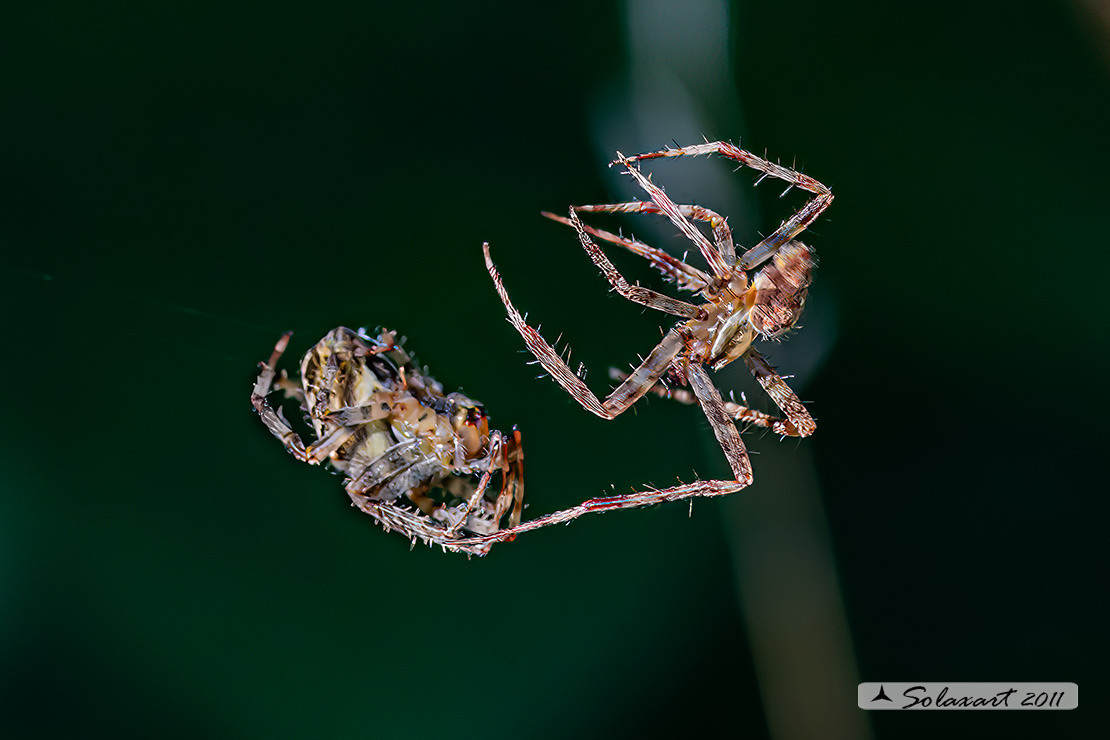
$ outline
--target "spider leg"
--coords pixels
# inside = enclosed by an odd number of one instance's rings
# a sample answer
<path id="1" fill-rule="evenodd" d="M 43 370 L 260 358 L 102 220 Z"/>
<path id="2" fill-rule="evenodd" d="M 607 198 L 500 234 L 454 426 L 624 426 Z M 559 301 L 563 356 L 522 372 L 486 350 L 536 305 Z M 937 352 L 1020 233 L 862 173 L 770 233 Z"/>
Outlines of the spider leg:
<path id="1" fill-rule="evenodd" d="M 764 357 L 755 348 L 749 348 L 742 357 L 759 384 L 786 416 L 790 429 L 781 433 L 793 436 L 805 437 L 811 435 L 816 429 L 816 423 L 798 397 Z"/>
<path id="2" fill-rule="evenodd" d="M 584 230 L 595 237 L 622 247 L 631 252 L 648 260 L 650 264 L 667 278 L 675 281 L 679 289 L 700 293 L 708 287 L 710 279 L 704 272 L 685 263 L 661 249 L 650 246 L 640 241 L 623 237 L 604 230 L 583 224 Z M 545 217 L 569 226 L 575 225 L 570 219 L 545 212 L 540 213 Z M 579 209 L 586 207 L 575 207 Z"/>
<path id="3" fill-rule="evenodd" d="M 711 480 L 695 482 L 672 487 L 590 499 L 574 507 L 535 518 L 516 526 L 487 535 L 479 535 L 455 540 L 445 546 L 465 551 L 481 548 L 488 548 L 492 543 L 514 539 L 521 533 L 556 524 L 566 524 L 586 514 L 606 512 L 654 505 L 699 496 L 713 497 L 732 494 L 741 490 L 747 485 L 737 481 L 724 481 Z"/>
<path id="4" fill-rule="evenodd" d="M 379 333 L 379 337 L 375 339 L 361 333 L 362 329 L 357 335 L 359 340 L 369 340 L 375 343 L 372 346 L 365 344 L 365 341 L 359 341 L 353 352 L 354 356 L 363 356 L 380 354 L 390 352 L 398 348 L 396 344 L 396 331 L 387 330 L 383 326 Z"/>
<path id="5" fill-rule="evenodd" d="M 348 471 L 352 474 L 345 483 L 345 488 L 350 492 L 364 493 L 376 489 L 413 467 L 423 462 L 424 458 L 416 457 L 407 460 L 406 454 L 416 448 L 419 442 L 416 438 L 409 438 L 396 443 L 362 466 L 361 471 Z"/>
<path id="6" fill-rule="evenodd" d="M 610 164 L 622 164 L 632 171 L 631 163 L 648 159 L 716 154 L 762 172 L 766 176 L 774 177 L 790 183 L 790 187 L 798 187 L 815 195 L 796 213 L 784 222 L 769 236 L 742 255 L 737 266 L 741 269 L 747 271 L 767 260 L 783 245 L 791 240 L 807 227 L 831 204 L 833 197 L 831 190 L 815 179 L 794 170 L 771 162 L 727 142 L 718 141 L 703 144 L 664 150 L 625 157 L 618 152 L 618 159 Z M 633 173 L 638 182 L 644 176 Z"/>
<path id="7" fill-rule="evenodd" d="M 506 539 L 512 539 L 514 535 L 497 538 L 496 533 L 492 535 L 454 539 L 446 536 L 443 526 L 431 518 L 420 515 L 409 509 L 395 505 L 391 502 L 376 501 L 358 492 L 348 491 L 349 496 L 355 506 L 381 524 L 385 531 L 397 531 L 411 539 L 414 544 L 418 538 L 428 544 L 438 544 L 446 550 L 481 556 L 487 554 L 493 542 Z"/>
<path id="8" fill-rule="evenodd" d="M 705 319 L 707 314 L 705 309 L 670 297 L 653 290 L 630 284 L 615 267 L 589 235 L 573 207 L 570 211 L 570 221 L 576 230 L 581 244 L 591 259 L 618 293 L 630 301 L 673 315 L 689 319 Z"/>
<path id="9" fill-rule="evenodd" d="M 738 422 L 772 430 L 777 434 L 785 436 L 800 436 L 793 423 L 785 419 L 778 418 L 752 408 L 730 401 L 725 401 L 724 406 L 727 414 L 733 419 Z M 660 382 L 651 388 L 649 392 L 659 397 L 674 400 L 685 405 L 697 405 L 697 399 L 691 391 L 685 388 L 667 388 Z M 610 377 L 615 380 L 623 380 L 628 375 L 617 368 L 610 368 Z"/>
<path id="10" fill-rule="evenodd" d="M 352 437 L 356 433 L 356 429 L 344 426 L 338 426 L 330 431 L 322 438 L 308 447 L 306 453 L 307 461 L 313 464 L 317 464 L 327 458 Z"/>
<path id="11" fill-rule="evenodd" d="M 405 507 L 398 506 L 390 501 L 375 500 L 353 486 L 348 485 L 348 494 L 355 506 L 381 524 L 386 531 L 397 530 L 414 542 L 419 539 L 430 545 L 438 545 L 447 550 L 481 556 L 486 555 L 493 542 L 515 539 L 517 533 L 535 527 L 520 525 L 523 494 L 523 457 L 520 432 L 514 428 L 512 436 L 508 439 L 495 430 L 491 436 L 491 451 L 488 465 L 476 489 L 469 497 L 464 507 L 457 507 L 450 517 L 455 522 L 448 526 L 434 518 L 420 515 Z M 500 466 L 503 476 L 511 475 L 511 482 L 503 485 L 492 520 L 495 529 L 490 534 L 459 536 L 459 531 L 470 520 L 470 514 L 481 505 L 493 473 Z M 509 528 L 498 530 L 496 526 L 515 498 Z"/>
<path id="12" fill-rule="evenodd" d="M 712 427 L 715 435 L 729 463 L 737 482 L 744 486 L 749 485 L 753 479 L 751 464 L 745 447 L 736 426 L 727 413 L 719 392 L 712 383 L 703 365 L 692 361 L 686 368 L 686 374 L 693 392 Z"/>
<path id="13" fill-rule="evenodd" d="M 271 434 L 280 440 L 289 452 L 300 461 L 309 462 L 309 457 L 304 444 L 300 437 L 291 427 L 282 414 L 271 407 L 266 399 L 271 391 L 274 382 L 276 365 L 287 346 L 293 332 L 285 332 L 277 342 L 268 363 L 260 363 L 262 370 L 257 379 L 251 397 L 252 405 Z"/>
<path id="14" fill-rule="evenodd" d="M 448 536 L 453 536 L 467 521 L 471 513 L 476 509 L 483 498 L 494 470 L 502 467 L 501 460 L 503 456 L 503 438 L 499 431 L 494 430 L 490 436 L 490 449 L 486 467 L 474 492 L 468 499 L 457 521 L 445 530 Z M 497 509 L 494 518 L 495 526 L 499 521 L 504 512 L 502 506 L 504 491 L 498 496 Z"/>
<path id="15" fill-rule="evenodd" d="M 509 321 L 520 334 L 531 352 L 557 383 L 587 410 L 605 419 L 612 419 L 624 411 L 647 392 L 666 371 L 674 359 L 684 348 L 683 338 L 677 329 L 671 329 L 637 369 L 602 402 L 598 399 L 536 330 L 529 326 L 512 303 L 491 258 L 488 243 L 483 245 L 486 266 L 508 314 Z"/>
<path id="16" fill-rule="evenodd" d="M 497 531 L 504 516 L 512 506 L 509 527 L 519 525 L 523 506 L 522 453 L 519 431 L 514 428 L 512 436 L 507 439 L 499 430 L 491 432 L 489 453 L 484 462 L 485 468 L 477 488 L 469 498 L 463 510 L 463 516 L 446 530 L 448 536 L 455 537 L 465 523 L 471 531 L 478 531 L 469 516 L 483 503 L 483 498 L 495 470 L 501 469 L 501 486 L 493 507 L 492 515 L 482 518 L 490 526 L 484 531 Z"/>
<path id="17" fill-rule="evenodd" d="M 502 457 L 503 465 L 503 498 L 507 492 L 509 496 L 505 505 L 506 510 L 510 499 L 513 504 L 513 508 L 509 522 L 511 528 L 519 524 L 522 516 L 524 489 L 523 484 L 523 451 L 520 431 L 514 426 L 512 436 L 506 443 Z M 499 497 L 497 511 L 501 511 L 501 500 Z M 505 486 L 511 474 L 511 481 Z"/>
<path id="18" fill-rule="evenodd" d="M 725 218 L 711 210 L 695 204 L 689 205 L 675 204 L 679 212 L 688 219 L 708 223 L 713 230 L 715 245 L 728 263 L 735 263 L 735 248 L 730 229 Z M 663 214 L 655 203 L 648 201 L 634 201 L 626 203 L 576 206 L 575 210 L 579 212 L 618 213 L 638 213 Z"/>
<path id="19" fill-rule="evenodd" d="M 728 278 L 732 273 L 732 265 L 721 251 L 710 243 L 703 233 L 693 226 L 677 205 L 665 193 L 661 187 L 657 186 L 634 165 L 632 160 L 627 160 L 618 152 L 619 160 L 625 164 L 627 170 L 640 187 L 644 189 L 662 214 L 667 216 L 676 227 L 692 242 L 696 245 L 716 276 L 720 278 Z M 736 262 L 734 253 L 732 262 Z"/>

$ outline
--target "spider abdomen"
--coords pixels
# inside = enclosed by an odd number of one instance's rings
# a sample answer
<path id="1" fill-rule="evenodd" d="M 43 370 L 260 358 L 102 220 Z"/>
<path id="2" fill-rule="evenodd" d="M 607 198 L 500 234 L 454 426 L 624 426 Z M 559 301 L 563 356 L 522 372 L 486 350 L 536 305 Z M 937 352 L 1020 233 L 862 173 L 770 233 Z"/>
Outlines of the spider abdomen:
<path id="1" fill-rule="evenodd" d="M 812 250 L 801 242 L 793 241 L 781 247 L 771 262 L 758 271 L 749 288 L 749 298 L 751 305 L 749 320 L 754 329 L 766 338 L 777 338 L 795 325 L 800 318 L 816 264 Z"/>

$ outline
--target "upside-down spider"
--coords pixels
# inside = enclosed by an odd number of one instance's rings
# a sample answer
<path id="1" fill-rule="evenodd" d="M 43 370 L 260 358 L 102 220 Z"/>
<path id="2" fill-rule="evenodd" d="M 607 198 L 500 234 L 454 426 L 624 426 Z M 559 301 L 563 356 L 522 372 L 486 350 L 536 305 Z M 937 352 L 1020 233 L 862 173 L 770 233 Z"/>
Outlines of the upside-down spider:
<path id="1" fill-rule="evenodd" d="M 418 539 L 454 551 L 483 556 L 498 539 L 512 539 L 512 535 L 480 539 L 473 537 L 502 531 L 503 518 L 510 529 L 520 522 L 523 505 L 523 455 L 519 431 L 506 435 L 491 429 L 483 406 L 460 392 L 449 393 L 397 343 L 393 332 L 382 331 L 378 338 L 339 326 L 330 332 L 303 356 L 299 382 L 277 375 L 276 366 L 289 341 L 290 333 L 281 336 L 268 362 L 263 363 L 252 393 L 252 404 L 268 429 L 299 460 L 313 465 L 325 462 L 346 476 L 345 487 L 352 503 L 387 529 L 400 532 L 415 544 Z M 280 412 L 266 400 L 275 384 L 299 402 L 316 437 L 307 447 Z M 500 487 L 492 485 L 493 475 L 500 474 Z"/>

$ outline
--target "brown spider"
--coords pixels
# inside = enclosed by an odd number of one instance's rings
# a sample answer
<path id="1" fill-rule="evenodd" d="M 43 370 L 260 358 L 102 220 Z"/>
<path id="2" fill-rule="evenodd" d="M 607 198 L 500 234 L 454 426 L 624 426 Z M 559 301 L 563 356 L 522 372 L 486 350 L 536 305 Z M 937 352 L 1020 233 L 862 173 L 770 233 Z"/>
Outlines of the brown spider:
<path id="1" fill-rule="evenodd" d="M 696 496 L 713 496 L 733 493 L 752 483 L 752 466 L 734 420 L 769 428 L 782 435 L 804 437 L 814 433 L 816 423 L 795 394 L 753 346 L 755 339 L 777 339 L 798 322 L 812 276 L 814 252 L 795 238 L 833 202 L 831 190 L 816 180 L 723 141 L 624 157 L 621 152 L 611 165 L 623 165 L 651 201 L 571 207 L 569 218 L 543 214 L 575 228 L 582 246 L 616 291 L 630 301 L 682 318 L 629 376 L 614 370 L 611 377 L 622 382 L 604 401 L 599 400 L 536 330 L 529 326 L 511 302 L 485 244 L 485 262 L 510 320 L 538 361 L 559 385 L 587 410 L 607 420 L 618 416 L 648 391 L 688 403 L 698 402 L 708 419 L 735 477 L 732 481 L 701 481 L 660 490 L 596 499 L 552 516 L 563 522 L 587 512 L 622 509 Z M 696 205 L 677 205 L 634 164 L 639 160 L 715 153 L 763 173 L 756 184 L 769 175 L 815 195 L 803 207 L 758 244 L 737 256 L 729 227 L 720 214 Z M 698 249 L 712 270 L 711 275 L 649 245 L 582 224 L 579 212 L 664 214 Z M 694 305 L 627 282 L 590 236 L 621 246 L 642 257 L 680 288 L 703 296 L 705 303 Z M 717 370 L 740 358 L 786 417 L 781 420 L 731 402 L 724 402 L 704 366 Z M 713 231 L 715 245 L 690 221 L 707 222 Z M 691 388 L 671 390 L 656 384 L 665 379 Z M 543 526 L 538 518 L 527 525 Z"/>
<path id="2" fill-rule="evenodd" d="M 415 366 L 387 332 L 376 341 L 340 326 L 303 358 L 301 387 L 283 377 L 275 383 L 303 404 L 319 440 L 309 448 L 266 400 L 275 382 L 275 368 L 290 335 L 282 336 L 255 384 L 251 402 L 271 432 L 296 458 L 314 465 L 326 459 L 348 475 L 346 486 L 353 503 L 388 529 L 455 551 L 484 556 L 493 542 L 511 540 L 523 532 L 573 520 L 585 514 L 637 507 L 692 497 L 732 494 L 752 482 L 751 464 L 733 420 L 768 428 L 782 435 L 807 437 L 817 426 L 795 394 L 751 344 L 758 338 L 778 339 L 799 320 L 814 267 L 813 250 L 795 239 L 833 200 L 830 190 L 814 179 L 722 142 L 618 158 L 652 201 L 572 207 L 569 218 L 543 215 L 576 228 L 581 244 L 618 293 L 632 301 L 682 318 L 631 375 L 612 370 L 620 385 L 601 402 L 512 305 L 485 243 L 485 263 L 513 324 L 539 362 L 583 407 L 603 418 L 613 419 L 647 392 L 702 406 L 736 478 L 731 481 L 705 480 L 668 488 L 590 499 L 574 507 L 520 523 L 523 490 L 520 436 L 490 432 L 482 406 L 459 394 L 443 395 L 442 386 Z M 634 165 L 637 160 L 716 153 L 774 177 L 815 194 L 800 210 L 738 260 L 729 227 L 722 216 L 696 205 L 676 205 Z M 654 247 L 582 224 L 578 212 L 665 214 L 698 248 L 712 269 L 712 276 Z M 591 234 L 643 257 L 681 289 L 702 295 L 707 301 L 697 306 L 627 282 L 591 238 Z M 777 418 L 722 399 L 703 366 L 719 369 L 740 357 L 787 418 Z M 451 507 L 426 495 L 438 486 L 461 501 Z M 491 475 L 500 469 L 502 486 L 494 501 L 487 500 Z M 714 232 L 714 246 L 689 220 L 707 222 Z M 499 524 L 515 499 L 507 529 Z M 668 388 L 659 382 L 665 379 L 692 389 Z"/>
<path id="3" fill-rule="evenodd" d="M 494 541 L 512 538 L 513 534 L 475 540 L 473 534 L 487 535 L 501 531 L 501 519 L 507 515 L 509 529 L 520 523 L 523 495 L 523 457 L 518 430 L 507 436 L 490 428 L 482 405 L 457 392 L 444 394 L 442 385 L 418 367 L 396 342 L 394 332 L 382 332 L 377 340 L 340 326 L 330 332 L 302 358 L 300 384 L 282 376 L 275 384 L 300 402 L 317 439 L 307 447 L 281 414 L 266 401 L 275 381 L 276 366 L 287 345 L 291 334 L 282 335 L 258 377 L 252 393 L 252 404 L 267 427 L 297 459 L 314 465 L 325 461 L 346 476 L 345 487 L 354 505 L 377 520 L 386 531 L 397 530 L 414 542 L 418 539 L 454 551 L 484 556 Z M 499 470 L 502 477 L 498 493 L 490 487 L 491 476 Z"/>

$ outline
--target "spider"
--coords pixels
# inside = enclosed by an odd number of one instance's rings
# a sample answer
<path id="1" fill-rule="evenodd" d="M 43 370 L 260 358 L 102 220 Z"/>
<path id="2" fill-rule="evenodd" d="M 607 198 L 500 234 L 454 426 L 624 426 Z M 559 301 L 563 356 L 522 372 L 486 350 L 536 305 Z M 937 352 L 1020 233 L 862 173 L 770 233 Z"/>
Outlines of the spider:
<path id="1" fill-rule="evenodd" d="M 275 383 L 276 366 L 292 333 L 281 336 L 268 362 L 263 363 L 252 393 L 252 404 L 269 430 L 297 459 L 315 465 L 327 460 L 333 468 L 346 475 L 345 488 L 354 505 L 378 521 L 386 531 L 397 530 L 416 543 L 417 538 L 453 551 L 484 555 L 498 539 L 511 539 L 513 535 L 475 540 L 473 536 L 497 533 L 506 514 L 509 530 L 520 522 L 523 498 L 523 457 L 519 430 L 508 436 L 490 428 L 482 405 L 457 392 L 444 395 L 442 385 L 416 368 L 410 356 L 395 342 L 395 333 L 382 330 L 378 339 L 338 326 L 303 356 L 299 384 L 282 375 Z M 309 447 L 266 399 L 275 384 L 301 403 L 317 439 Z M 496 471 L 501 475 L 500 491 L 494 495 L 489 483 Z"/>
<path id="2" fill-rule="evenodd" d="M 729 495 L 753 482 L 751 463 L 734 421 L 748 422 L 788 436 L 807 437 L 816 430 L 815 422 L 801 401 L 753 345 L 757 339 L 779 339 L 799 321 L 816 259 L 812 249 L 796 239 L 833 202 L 829 188 L 810 177 L 757 156 L 728 142 L 708 142 L 626 157 L 619 152 L 610 166 L 620 165 L 649 196 L 649 201 L 571 207 L 568 218 L 545 213 L 547 217 L 575 228 L 581 245 L 617 293 L 633 302 L 681 319 L 630 375 L 613 370 L 610 375 L 621 383 L 602 402 L 514 307 L 490 255 L 489 244 L 483 244 L 486 266 L 512 323 L 544 370 L 585 409 L 605 419 L 615 418 L 648 392 L 702 407 L 735 477 L 730 481 L 705 480 L 664 489 L 592 500 L 560 514 L 562 522 L 587 511 L 617 510 L 697 496 Z M 762 173 L 756 184 L 769 176 L 790 183 L 783 195 L 795 186 L 814 196 L 770 235 L 738 256 L 725 218 L 698 205 L 677 205 L 639 169 L 637 161 L 701 155 L 719 155 Z M 647 244 L 585 225 L 577 214 L 584 213 L 641 213 L 665 215 L 699 250 L 711 269 L 711 275 Z M 701 295 L 705 302 L 696 305 L 627 282 L 591 237 L 622 247 L 644 258 L 680 289 Z M 740 358 L 786 418 L 776 418 L 723 399 L 705 369 L 718 370 Z M 706 222 L 713 231 L 713 243 L 690 221 Z M 670 389 L 661 384 L 667 382 L 690 388 Z"/>

